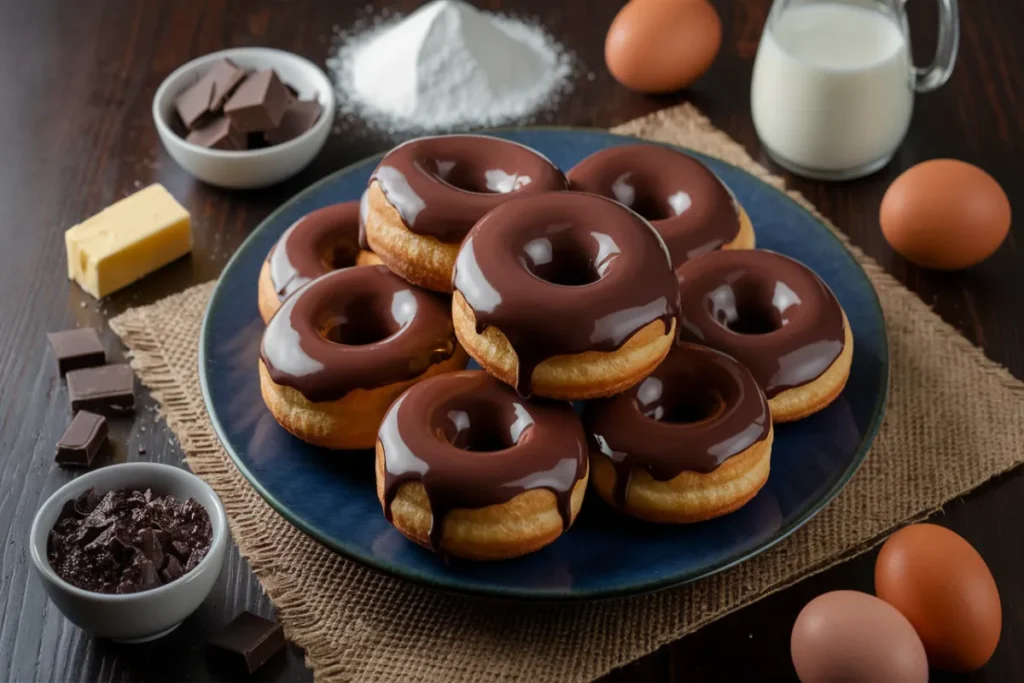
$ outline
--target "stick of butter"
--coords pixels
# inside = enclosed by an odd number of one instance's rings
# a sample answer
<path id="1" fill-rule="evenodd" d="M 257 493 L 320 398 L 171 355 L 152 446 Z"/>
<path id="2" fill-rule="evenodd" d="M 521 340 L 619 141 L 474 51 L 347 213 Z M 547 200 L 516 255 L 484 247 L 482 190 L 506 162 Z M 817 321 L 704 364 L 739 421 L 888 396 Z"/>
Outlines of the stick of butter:
<path id="1" fill-rule="evenodd" d="M 68 276 L 94 297 L 100 298 L 124 287 L 191 251 L 192 245 L 190 215 L 161 184 L 153 184 L 115 203 L 94 216 L 66 231 L 65 238 L 68 262 Z"/>

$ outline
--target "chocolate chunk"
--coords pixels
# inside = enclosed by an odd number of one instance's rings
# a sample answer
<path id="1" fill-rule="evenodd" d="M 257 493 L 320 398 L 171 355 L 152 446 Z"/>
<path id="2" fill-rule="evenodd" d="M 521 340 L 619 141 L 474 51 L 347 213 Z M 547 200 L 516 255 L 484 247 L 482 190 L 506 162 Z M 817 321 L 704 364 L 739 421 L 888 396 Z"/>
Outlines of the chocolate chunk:
<path id="1" fill-rule="evenodd" d="M 92 328 L 81 328 L 52 333 L 46 335 L 57 359 L 59 373 L 63 375 L 72 370 L 103 365 L 106 361 L 105 352 L 96 329 Z"/>
<path id="2" fill-rule="evenodd" d="M 176 557 L 172 555 L 168 555 L 165 568 L 161 570 L 161 577 L 165 583 L 169 583 L 182 576 L 184 572 L 180 563 Z"/>
<path id="3" fill-rule="evenodd" d="M 56 462 L 63 467 L 89 467 L 97 454 L 107 439 L 108 429 L 106 419 L 102 416 L 84 410 L 78 412 L 58 442 L 56 448 Z"/>
<path id="4" fill-rule="evenodd" d="M 220 110 L 226 100 L 246 75 L 245 71 L 226 58 L 214 63 L 209 70 L 194 84 L 179 95 L 175 100 L 175 106 L 182 123 L 190 130 L 202 125 L 209 115 Z"/>
<path id="5" fill-rule="evenodd" d="M 73 410 L 90 410 L 98 413 L 111 414 L 130 412 L 134 410 L 134 376 L 130 367 L 124 363 L 76 370 L 67 373 L 67 384 Z"/>
<path id="6" fill-rule="evenodd" d="M 286 109 L 278 126 L 264 133 L 264 140 L 271 145 L 279 144 L 300 136 L 312 127 L 320 117 L 321 109 L 319 102 L 311 100 L 309 101 L 293 101 Z"/>
<path id="7" fill-rule="evenodd" d="M 177 579 L 192 569 L 207 555 L 212 539 L 212 529 L 206 509 L 191 499 L 182 503 L 169 496 L 154 496 L 150 490 L 112 490 L 100 498 L 91 489 L 64 506 L 48 538 L 47 556 L 57 574 L 70 583 L 83 589 L 107 593 L 128 593 L 149 589 Z M 186 552 L 187 561 L 177 555 L 176 542 Z"/>
<path id="8" fill-rule="evenodd" d="M 228 117 L 222 115 L 216 117 L 192 130 L 185 139 L 189 142 L 204 147 L 212 149 L 231 150 L 238 151 L 247 149 L 247 136 L 235 128 Z"/>
<path id="9" fill-rule="evenodd" d="M 162 567 L 164 560 L 164 554 L 162 549 L 153 529 L 147 528 L 139 532 L 140 550 L 145 558 L 151 562 L 154 567 Z"/>
<path id="10" fill-rule="evenodd" d="M 175 105 L 177 112 L 186 129 L 190 129 L 202 123 L 209 115 L 210 105 L 213 98 L 214 86 L 213 82 L 205 78 L 200 78 L 196 83 L 188 88 L 176 98 Z"/>
<path id="11" fill-rule="evenodd" d="M 216 112 L 222 109 L 228 98 L 247 76 L 246 71 L 227 58 L 216 61 L 207 73 L 205 77 L 213 82 L 213 89 L 210 102 L 210 112 Z"/>
<path id="12" fill-rule="evenodd" d="M 273 70 L 268 69 L 255 72 L 247 77 L 238 87 L 224 106 L 224 111 L 238 130 L 245 133 L 271 130 L 279 125 L 290 100 L 290 94 Z"/>
<path id="13" fill-rule="evenodd" d="M 264 664 L 274 655 L 285 648 L 285 640 L 282 626 L 278 623 L 264 618 L 250 612 L 243 612 L 209 641 L 210 651 L 219 663 L 234 671 L 252 674 Z"/>

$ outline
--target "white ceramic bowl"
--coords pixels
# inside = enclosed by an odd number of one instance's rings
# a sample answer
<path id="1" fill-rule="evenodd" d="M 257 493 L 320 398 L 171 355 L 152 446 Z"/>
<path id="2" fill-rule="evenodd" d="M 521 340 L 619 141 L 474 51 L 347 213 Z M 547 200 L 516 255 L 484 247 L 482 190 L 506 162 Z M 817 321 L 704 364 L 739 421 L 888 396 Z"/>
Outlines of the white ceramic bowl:
<path id="1" fill-rule="evenodd" d="M 49 597 L 70 621 L 93 635 L 123 642 L 143 642 L 163 636 L 173 630 L 201 604 L 209 594 L 223 567 L 229 535 L 224 509 L 214 491 L 202 480 L 183 469 L 161 464 L 137 462 L 107 466 L 80 476 L 56 491 L 37 511 L 30 532 L 30 555 L 36 571 Z M 155 494 L 172 495 L 181 501 L 192 497 L 206 509 L 212 524 L 212 543 L 207 555 L 194 569 L 173 582 L 150 590 L 127 594 L 102 594 L 77 588 L 57 576 L 47 560 L 47 540 L 65 502 L 75 498 L 91 487 L 100 495 L 118 488 L 141 489 L 151 488 Z"/>
<path id="2" fill-rule="evenodd" d="M 268 48 L 250 47 L 229 49 L 206 55 L 191 61 L 176 70 L 165 79 L 154 96 L 152 114 L 161 141 L 170 156 L 189 173 L 202 181 L 225 188 L 244 189 L 263 187 L 283 181 L 309 164 L 322 148 L 331 130 L 335 113 L 335 102 L 332 84 L 324 72 L 310 61 L 295 54 Z M 172 130 L 171 123 L 176 115 L 174 107 L 175 98 L 207 71 L 212 62 L 227 57 L 243 68 L 254 69 L 274 68 L 284 83 L 296 89 L 300 99 L 318 99 L 322 109 L 321 115 L 312 128 L 296 138 L 281 144 L 255 150 L 233 151 L 208 149 L 188 142 Z"/>

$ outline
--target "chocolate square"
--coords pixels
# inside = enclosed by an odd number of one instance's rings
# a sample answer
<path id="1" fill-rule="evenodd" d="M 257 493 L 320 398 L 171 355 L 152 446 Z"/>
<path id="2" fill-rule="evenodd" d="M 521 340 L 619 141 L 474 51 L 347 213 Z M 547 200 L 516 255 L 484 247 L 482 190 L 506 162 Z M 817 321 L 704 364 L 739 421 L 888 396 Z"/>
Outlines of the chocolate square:
<path id="1" fill-rule="evenodd" d="M 202 77 L 194 84 L 181 93 L 175 100 L 175 108 L 182 122 L 187 129 L 191 129 L 202 121 L 208 115 L 215 85 L 211 80 Z"/>
<path id="2" fill-rule="evenodd" d="M 58 442 L 56 448 L 56 462 L 63 467 L 77 467 L 86 468 L 90 466 L 93 460 L 107 439 L 108 428 L 106 419 L 102 416 L 84 410 L 78 412 Z"/>
<path id="3" fill-rule="evenodd" d="M 273 70 L 267 69 L 252 73 L 240 84 L 224 106 L 224 111 L 238 130 L 244 133 L 271 130 L 279 125 L 291 98 L 290 94 Z"/>
<path id="4" fill-rule="evenodd" d="M 57 359 L 58 371 L 62 375 L 72 370 L 103 365 L 106 361 L 105 352 L 96 329 L 92 328 L 81 328 L 52 333 L 48 333 L 47 337 Z"/>
<path id="5" fill-rule="evenodd" d="M 247 72 L 229 59 L 224 58 L 215 62 L 205 76 L 214 83 L 209 108 L 210 112 L 217 112 L 222 109 L 225 103 L 234 90 L 246 78 Z"/>
<path id="6" fill-rule="evenodd" d="M 220 110 L 229 96 L 246 76 L 246 72 L 228 59 L 220 59 L 214 63 L 206 73 L 193 85 L 180 94 L 175 100 L 175 107 L 184 125 L 190 130 L 203 125 L 207 116 Z"/>
<path id="7" fill-rule="evenodd" d="M 134 376 L 130 366 L 123 364 L 105 366 L 75 370 L 67 374 L 67 384 L 73 410 L 86 410 L 109 415 L 134 411 Z"/>
<path id="8" fill-rule="evenodd" d="M 196 128 L 185 137 L 187 141 L 210 149 L 233 150 L 245 150 L 247 146 L 247 136 L 235 128 L 228 117 L 222 115 L 213 119 L 204 125 Z"/>
<path id="9" fill-rule="evenodd" d="M 217 663 L 233 671 L 252 674 L 277 653 L 283 650 L 286 644 L 282 626 L 278 623 L 246 611 L 239 615 L 219 633 L 209 640 L 210 653 Z"/>
<path id="10" fill-rule="evenodd" d="M 320 117 L 321 111 L 321 105 L 315 100 L 308 101 L 292 101 L 285 111 L 280 124 L 275 128 L 264 132 L 264 140 L 271 145 L 279 144 L 300 136 L 312 127 Z"/>

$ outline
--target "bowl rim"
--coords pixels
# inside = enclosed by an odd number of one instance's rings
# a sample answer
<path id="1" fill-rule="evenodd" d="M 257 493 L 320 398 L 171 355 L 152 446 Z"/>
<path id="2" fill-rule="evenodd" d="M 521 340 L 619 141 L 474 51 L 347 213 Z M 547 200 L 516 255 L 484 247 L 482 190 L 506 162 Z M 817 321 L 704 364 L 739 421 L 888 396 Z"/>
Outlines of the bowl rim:
<path id="1" fill-rule="evenodd" d="M 129 462 L 110 465 L 96 469 L 75 478 L 61 486 L 40 505 L 33 518 L 29 533 L 29 547 L 31 559 L 37 570 L 49 583 L 77 597 L 113 603 L 122 603 L 159 596 L 179 589 L 210 569 L 215 560 L 214 556 L 221 554 L 227 543 L 228 527 L 223 503 L 209 484 L 191 472 L 183 468 L 161 463 L 143 462 Z M 57 506 L 62 506 L 66 500 L 70 500 L 69 492 L 112 470 L 124 468 L 150 472 L 155 481 L 165 481 L 178 477 L 189 481 L 205 492 L 214 504 L 212 512 L 204 505 L 210 517 L 212 532 L 211 545 L 203 559 L 189 572 L 171 582 L 152 589 L 122 594 L 101 593 L 80 588 L 71 584 L 58 575 L 49 563 L 45 548 L 50 529 L 42 533 L 40 529 L 43 512 Z"/>
<path id="2" fill-rule="evenodd" d="M 229 48 L 201 55 L 179 66 L 161 81 L 152 99 L 151 112 L 154 123 L 161 138 L 172 141 L 193 153 L 206 155 L 212 158 L 231 159 L 249 159 L 272 156 L 302 144 L 324 128 L 332 126 L 336 107 L 336 100 L 333 83 L 325 72 L 309 59 L 298 54 L 274 48 L 252 46 Z M 319 118 L 314 125 L 297 137 L 279 144 L 252 150 L 221 150 L 204 147 L 190 142 L 173 130 L 161 113 L 161 104 L 178 93 L 171 93 L 171 84 L 185 73 L 219 58 L 228 58 L 254 54 L 262 54 L 277 60 L 293 60 L 311 72 L 321 81 L 326 102 Z"/>

